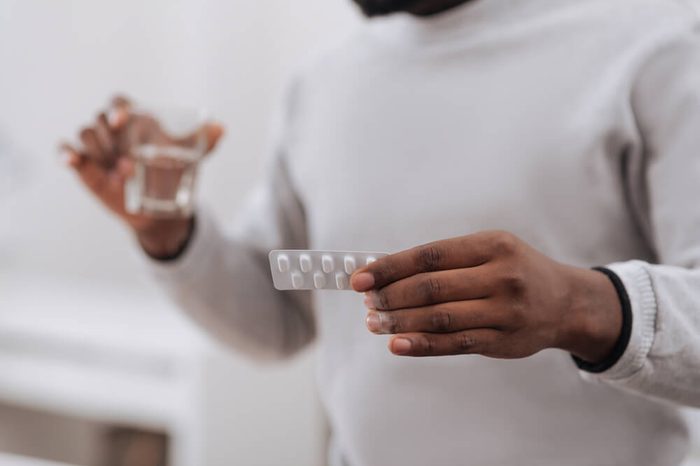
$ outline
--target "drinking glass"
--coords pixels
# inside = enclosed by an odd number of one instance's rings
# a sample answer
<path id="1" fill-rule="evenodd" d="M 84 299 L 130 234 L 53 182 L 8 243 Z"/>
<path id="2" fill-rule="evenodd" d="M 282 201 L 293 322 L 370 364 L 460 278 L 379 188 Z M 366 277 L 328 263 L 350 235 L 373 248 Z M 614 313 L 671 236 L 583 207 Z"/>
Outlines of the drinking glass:
<path id="1" fill-rule="evenodd" d="M 129 213 L 146 215 L 156 217 L 177 217 L 190 216 L 193 210 L 196 177 L 199 164 L 205 155 L 208 144 L 206 133 L 203 129 L 205 121 L 205 114 L 204 110 L 181 108 L 133 109 L 126 130 L 130 148 L 129 155 L 134 163 L 133 175 L 127 180 L 125 188 L 125 208 Z"/>

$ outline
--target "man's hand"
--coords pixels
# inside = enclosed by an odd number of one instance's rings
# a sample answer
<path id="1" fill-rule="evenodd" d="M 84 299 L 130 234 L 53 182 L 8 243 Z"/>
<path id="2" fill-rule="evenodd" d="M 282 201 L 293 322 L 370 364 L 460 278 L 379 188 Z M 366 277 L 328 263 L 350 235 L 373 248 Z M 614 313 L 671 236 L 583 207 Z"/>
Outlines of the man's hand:
<path id="1" fill-rule="evenodd" d="M 66 163 L 74 168 L 84 185 L 111 211 L 133 229 L 140 243 L 149 254 L 156 257 L 165 257 L 178 250 L 190 235 L 192 222 L 190 218 L 156 218 L 146 215 L 127 213 L 124 204 L 125 181 L 133 173 L 133 164 L 129 156 L 135 134 L 148 133 L 161 134 L 164 138 L 169 136 L 160 127 L 155 119 L 147 115 L 132 113 L 129 101 L 122 97 L 117 97 L 113 101 L 108 112 L 100 113 L 93 125 L 83 128 L 79 134 L 82 146 L 77 148 L 68 144 L 62 144 L 61 149 L 66 156 Z M 208 143 L 207 152 L 213 150 L 223 134 L 223 128 L 216 124 L 207 124 L 200 130 L 205 133 Z"/>
<path id="2" fill-rule="evenodd" d="M 588 362 L 600 362 L 611 352 L 621 332 L 622 318 L 621 304 L 613 285 L 605 275 L 596 271 L 568 266 L 554 261 L 535 250 L 513 235 L 505 232 L 484 232 L 458 238 L 435 242 L 382 258 L 353 274 L 351 284 L 356 291 L 366 293 L 365 303 L 369 310 L 367 325 L 372 332 L 379 334 L 396 334 L 389 342 L 389 349 L 399 356 L 434 356 L 464 354 L 478 354 L 499 358 L 524 358 L 547 348 L 563 349 Z"/>

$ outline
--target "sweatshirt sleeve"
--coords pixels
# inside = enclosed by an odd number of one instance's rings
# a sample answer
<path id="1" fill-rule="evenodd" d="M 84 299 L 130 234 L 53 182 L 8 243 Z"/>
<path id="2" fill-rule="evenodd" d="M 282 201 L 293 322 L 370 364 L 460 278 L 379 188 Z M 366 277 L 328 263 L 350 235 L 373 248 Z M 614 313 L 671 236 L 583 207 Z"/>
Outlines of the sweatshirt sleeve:
<path id="1" fill-rule="evenodd" d="M 586 373 L 585 377 L 598 380 L 648 396 L 691 406 L 700 406 L 700 35 L 695 31 L 658 49 L 641 69 L 632 92 L 632 105 L 642 140 L 643 150 L 625 165 L 625 177 L 630 205 L 656 256 L 655 263 L 633 261 L 611 264 L 606 267 L 616 274 L 624 285 L 632 310 L 632 327 L 628 345 L 621 357 L 611 368 L 599 374 Z"/>
<path id="2" fill-rule="evenodd" d="M 183 311 L 197 323 L 221 342 L 255 359 L 272 360 L 291 356 L 312 341 L 315 335 L 314 317 L 308 292 L 280 292 L 273 288 L 269 269 L 268 254 L 272 248 L 307 248 L 306 220 L 303 207 L 290 179 L 287 163 L 290 141 L 290 122 L 294 117 L 294 89 L 290 88 L 279 122 L 276 141 L 264 178 L 250 195 L 230 234 L 225 234 L 211 214 L 204 209 L 197 209 L 193 234 L 186 249 L 175 261 L 147 260 L 157 280 Z"/>

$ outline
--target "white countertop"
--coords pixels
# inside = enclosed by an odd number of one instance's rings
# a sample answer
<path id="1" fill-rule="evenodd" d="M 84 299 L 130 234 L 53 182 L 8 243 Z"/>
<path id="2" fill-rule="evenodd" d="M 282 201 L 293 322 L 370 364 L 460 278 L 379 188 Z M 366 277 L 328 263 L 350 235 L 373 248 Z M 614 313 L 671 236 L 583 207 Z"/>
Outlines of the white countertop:
<path id="1" fill-rule="evenodd" d="M 93 418 L 161 428 L 172 424 L 189 390 L 187 386 L 199 366 L 193 362 L 207 353 L 210 347 L 206 339 L 163 298 L 157 293 L 146 293 L 78 279 L 60 279 L 17 274 L 0 276 L 0 368 L 0 400 Z"/>

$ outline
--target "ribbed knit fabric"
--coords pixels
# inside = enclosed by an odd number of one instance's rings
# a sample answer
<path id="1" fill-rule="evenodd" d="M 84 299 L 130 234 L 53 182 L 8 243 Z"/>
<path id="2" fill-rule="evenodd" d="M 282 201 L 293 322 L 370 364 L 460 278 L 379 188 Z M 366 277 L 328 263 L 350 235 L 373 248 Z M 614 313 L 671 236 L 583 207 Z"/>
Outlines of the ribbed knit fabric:
<path id="1" fill-rule="evenodd" d="M 319 390 L 333 431 L 334 459 L 350 466 L 532 465 L 537 466 L 669 466 L 681 463 L 687 447 L 687 430 L 675 404 L 700 405 L 700 47 L 697 18 L 682 2 L 671 0 L 476 0 L 436 18 L 422 19 L 399 15 L 370 22 L 347 41 L 305 66 L 294 79 L 285 100 L 267 173 L 229 233 L 202 210 L 191 243 L 178 262 L 151 264 L 160 281 L 189 315 L 229 346 L 254 358 L 272 359 L 287 357 L 316 341 Z M 487 229 L 507 229 L 555 260 L 582 267 L 606 265 L 622 280 L 631 303 L 633 326 L 627 350 L 613 367 L 599 374 L 581 373 L 567 353 L 551 349 L 524 360 L 503 361 L 474 356 L 410 359 L 393 356 L 386 349 L 387 338 L 367 332 L 362 297 L 352 292 L 280 293 L 272 288 L 267 259 L 269 249 L 290 248 L 396 251 L 431 241 Z"/>

